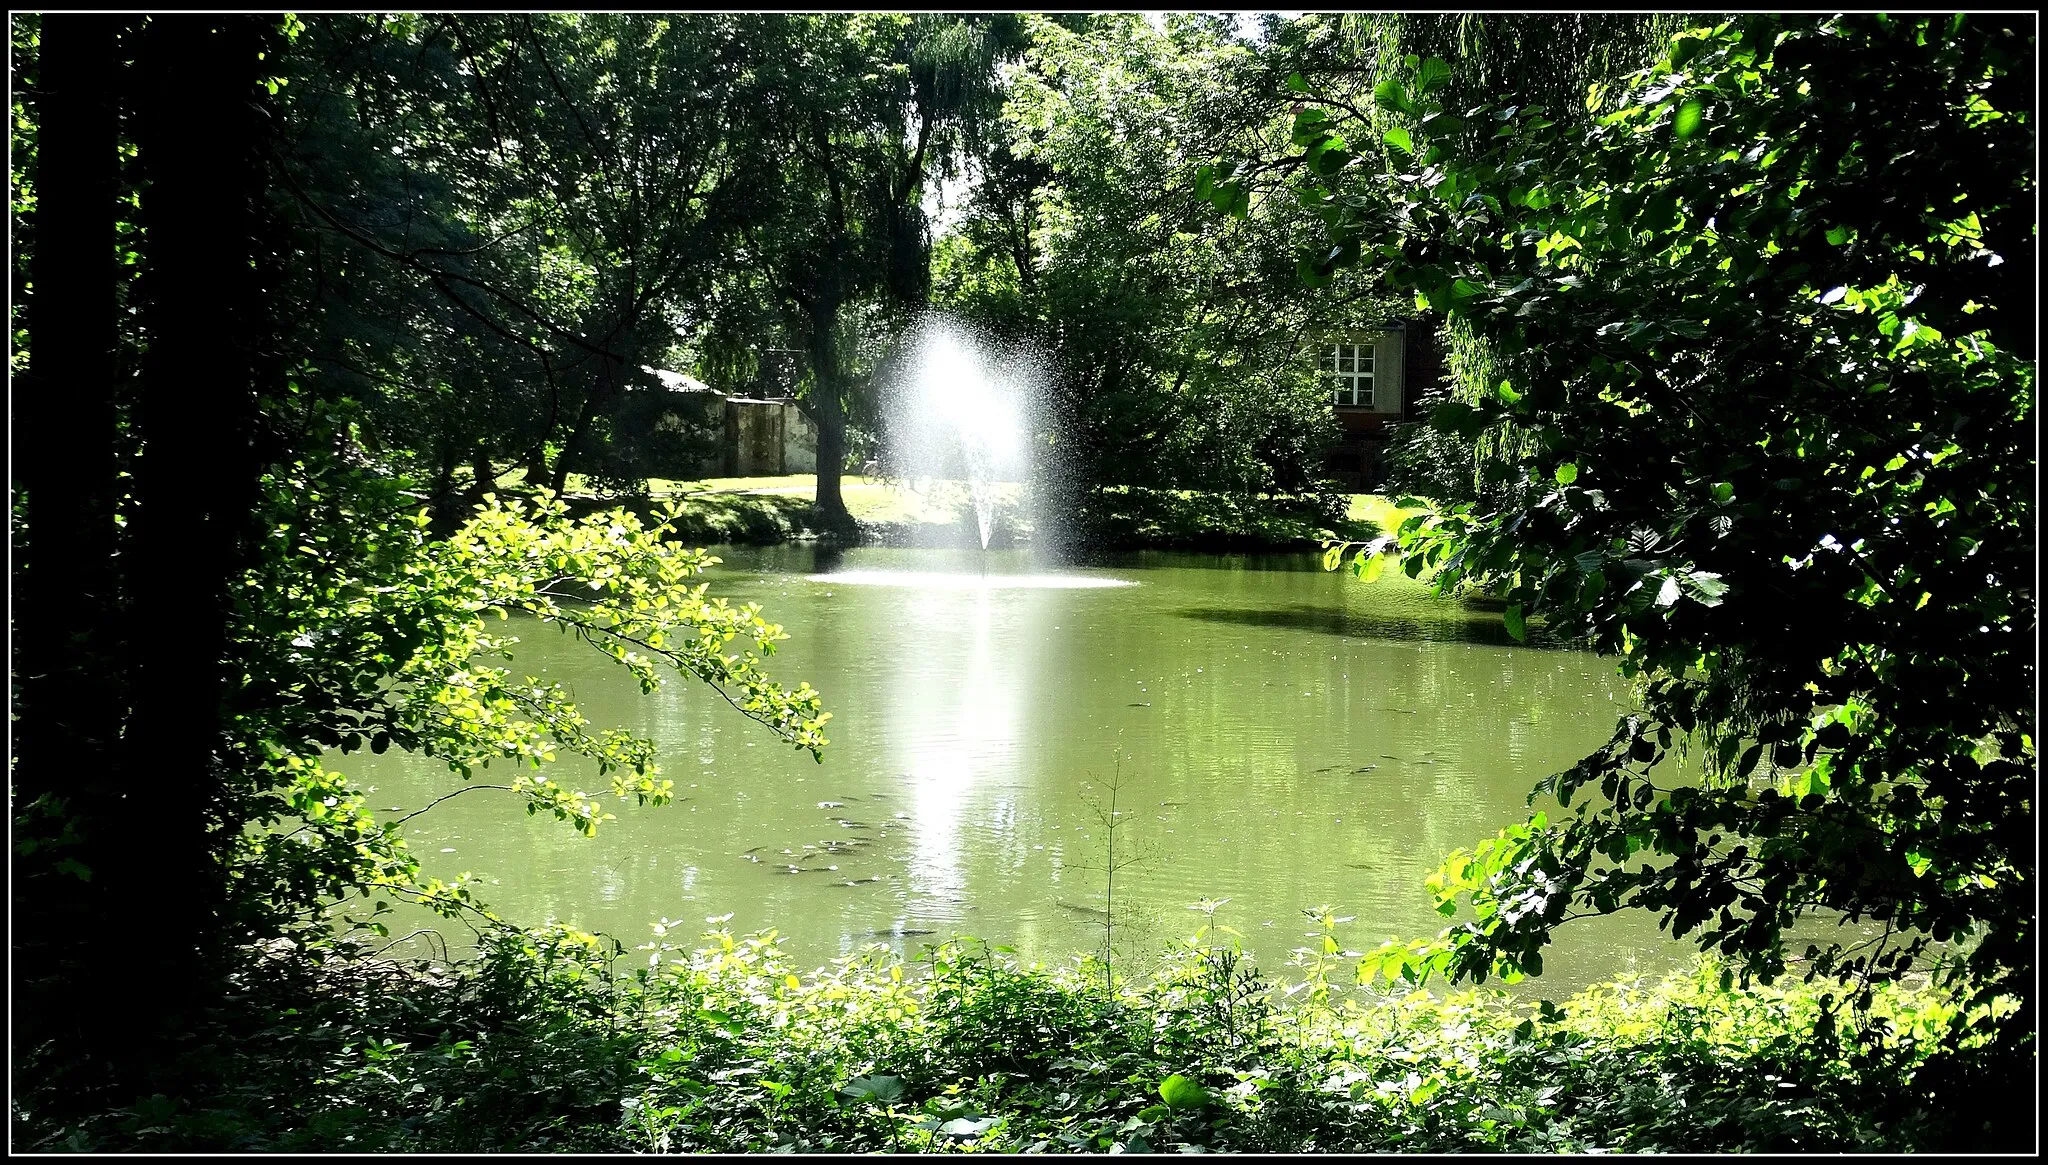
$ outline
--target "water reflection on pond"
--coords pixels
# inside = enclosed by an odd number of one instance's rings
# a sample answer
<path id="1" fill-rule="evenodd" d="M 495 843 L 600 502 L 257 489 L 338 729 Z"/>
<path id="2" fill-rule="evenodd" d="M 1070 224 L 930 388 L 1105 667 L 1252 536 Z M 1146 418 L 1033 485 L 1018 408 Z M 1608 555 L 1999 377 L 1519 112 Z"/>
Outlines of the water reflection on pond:
<path id="1" fill-rule="evenodd" d="M 1118 779 L 1119 850 L 1142 859 L 1117 875 L 1119 915 L 1132 908 L 1119 948 L 1141 958 L 1194 929 L 1196 899 L 1231 899 L 1217 919 L 1242 931 L 1261 965 L 1279 971 L 1309 925 L 1301 912 L 1326 903 L 1357 919 L 1342 935 L 1354 947 L 1435 933 L 1442 924 L 1421 883 L 1443 855 L 1524 816 L 1528 788 L 1605 739 L 1629 695 L 1611 665 L 1583 652 L 1512 645 L 1496 616 L 1437 599 L 1405 577 L 1366 584 L 1318 569 L 1317 556 L 1118 555 L 1061 572 L 1090 586 L 1031 584 L 1046 569 L 1017 553 L 721 547 L 713 592 L 759 603 L 792 637 L 769 662 L 779 679 L 811 681 L 834 714 L 823 764 L 788 749 L 688 681 L 646 698 L 611 661 L 541 627 L 528 627 L 517 666 L 564 681 L 595 725 L 617 724 L 656 738 L 679 802 L 660 811 L 617 806 L 618 819 L 587 840 L 491 791 L 454 799 L 406 826 L 430 873 L 487 875 L 486 900 L 511 919 L 555 918 L 640 943 L 651 921 L 732 914 L 736 929 L 778 928 L 795 954 L 813 963 L 877 940 L 913 948 L 924 932 L 974 934 L 1052 962 L 1100 942 L 1106 784 Z M 1686 954 L 1642 918 L 1574 924 L 1547 958 L 1546 993 L 1629 970 L 1660 971 Z M 456 780 L 436 763 L 390 754 L 341 758 L 339 766 L 377 787 L 376 806 L 419 807 Z M 556 779 L 600 786 L 564 765 Z"/>

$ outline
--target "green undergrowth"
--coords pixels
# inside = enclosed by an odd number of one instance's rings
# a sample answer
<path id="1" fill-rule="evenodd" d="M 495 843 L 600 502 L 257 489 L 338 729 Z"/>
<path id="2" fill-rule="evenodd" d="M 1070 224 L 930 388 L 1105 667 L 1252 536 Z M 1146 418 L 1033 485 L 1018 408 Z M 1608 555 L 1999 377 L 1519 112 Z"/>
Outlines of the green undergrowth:
<path id="1" fill-rule="evenodd" d="M 474 958 L 439 967 L 279 946 L 253 955 L 217 1028 L 194 1039 L 188 1095 L 151 1097 L 124 1111 L 54 1128 L 38 1120 L 33 1071 L 17 1076 L 15 1147 L 23 1149 L 207 1151 L 1837 1151 L 1979 1146 L 1982 1106 L 1949 1104 L 1929 1080 L 1965 1089 L 1975 1077 L 1929 1052 L 1951 1009 L 1931 992 L 1889 988 L 1856 1023 L 1823 1021 L 1823 986 L 1722 990 L 1715 965 L 1658 984 L 1618 981 L 1556 1005 L 1516 1003 L 1499 994 L 1340 990 L 1317 959 L 1290 989 L 1267 983 L 1233 947 L 1190 941 L 1147 980 L 1106 993 L 1099 963 L 1044 970 L 972 940 L 948 942 L 907 961 L 878 946 L 806 972 L 782 955 L 773 936 L 712 931 L 698 950 L 677 950 L 665 927 L 640 951 L 559 928 L 493 934 Z"/>
<path id="2" fill-rule="evenodd" d="M 1111 485 L 1082 495 L 1070 519 L 1076 542 L 1090 548 L 1132 548 L 1242 550 L 1315 549 L 1331 536 L 1361 541 L 1379 535 L 1379 525 L 1353 514 L 1350 494 L 1243 495 Z"/>
<path id="3" fill-rule="evenodd" d="M 818 538 L 828 533 L 810 496 L 732 492 L 703 492 L 673 496 L 679 511 L 674 522 L 674 540 L 695 544 L 740 544 L 763 545 Z M 579 515 L 622 506 L 645 516 L 653 511 L 654 501 L 650 496 L 569 495 L 564 496 L 572 514 Z"/>
<path id="4" fill-rule="evenodd" d="M 678 539 L 703 543 L 767 544 L 814 539 L 890 545 L 974 545 L 976 533 L 965 487 L 950 482 L 919 493 L 900 483 L 850 477 L 842 486 L 854 529 L 833 530 L 820 517 L 813 502 L 814 479 L 804 475 L 784 478 L 718 479 L 710 483 L 652 483 L 648 493 L 622 496 L 572 492 L 565 497 L 574 513 L 621 505 L 644 510 L 654 497 L 674 500 L 681 509 L 676 526 Z M 1360 541 L 1376 537 L 1386 525 L 1375 518 L 1409 514 L 1370 494 L 1246 495 L 1112 485 L 1081 496 L 1065 523 L 1066 535 L 1078 546 L 1094 550 L 1159 549 L 1238 551 L 1317 549 L 1331 536 Z M 995 535 L 1004 546 L 1032 536 L 1011 505 L 1001 511 Z"/>

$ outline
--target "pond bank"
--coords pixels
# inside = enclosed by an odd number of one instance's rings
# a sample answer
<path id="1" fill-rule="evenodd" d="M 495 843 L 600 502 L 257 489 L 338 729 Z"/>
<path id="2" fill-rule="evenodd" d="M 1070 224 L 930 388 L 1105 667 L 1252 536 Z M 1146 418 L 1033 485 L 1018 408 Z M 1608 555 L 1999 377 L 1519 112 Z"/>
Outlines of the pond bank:
<path id="1" fill-rule="evenodd" d="M 978 545 L 972 509 L 964 486 L 956 482 L 908 483 L 856 476 L 843 478 L 842 493 L 856 528 L 833 529 L 819 517 L 814 504 L 815 479 L 809 475 L 682 482 L 653 481 L 644 495 L 609 496 L 582 487 L 572 474 L 567 500 L 576 514 L 622 505 L 646 516 L 655 500 L 679 501 L 678 537 L 692 542 L 764 545 L 813 540 L 840 545 L 972 547 Z M 1082 494 L 1053 538 L 1041 537 L 1017 511 L 1014 486 L 1000 496 L 992 549 L 1056 541 L 1065 549 L 1092 551 L 1155 549 L 1255 552 L 1318 549 L 1329 535 L 1364 541 L 1382 532 L 1378 516 L 1395 510 L 1375 495 L 1241 495 L 1113 486 Z"/>
<path id="2" fill-rule="evenodd" d="M 1027 968 L 972 940 L 943 944 L 910 961 L 871 948 L 809 972 L 788 962 L 772 937 L 713 930 L 694 951 L 677 950 L 660 927 L 655 942 L 633 953 L 564 929 L 496 932 L 481 957 L 430 970 L 359 957 L 256 959 L 189 1092 L 57 1127 L 41 1121 L 32 1087 L 17 1095 L 15 1145 L 28 1150 L 757 1152 L 762 1151 L 1526 1151 L 1571 1152 L 1885 1151 L 1982 1147 L 2004 1116 L 1933 1090 L 1933 1078 L 1982 1084 L 1984 1076 L 1948 1070 L 1927 1052 L 1948 1011 L 1933 994 L 1886 990 L 1874 1010 L 1894 1028 L 1868 1055 L 1817 1035 L 1821 987 L 1720 991 L 1713 965 L 1653 986 L 1618 982 L 1535 1008 L 1484 996 L 1343 990 L 1350 966 L 1336 957 L 1289 988 L 1260 979 L 1231 947 L 1193 939 L 1157 978 L 1106 991 L 1099 963 Z"/>

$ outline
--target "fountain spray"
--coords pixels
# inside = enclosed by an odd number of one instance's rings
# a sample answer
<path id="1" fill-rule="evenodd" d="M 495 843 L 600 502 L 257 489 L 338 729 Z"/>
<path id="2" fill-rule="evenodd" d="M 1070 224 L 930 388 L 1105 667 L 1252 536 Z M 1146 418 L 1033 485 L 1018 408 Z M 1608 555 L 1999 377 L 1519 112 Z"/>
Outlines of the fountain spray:
<path id="1" fill-rule="evenodd" d="M 909 474 L 964 480 L 976 516 L 979 540 L 985 559 L 1004 482 L 1028 486 L 1031 473 L 1030 412 L 1038 378 L 1036 362 L 1017 353 L 997 352 L 959 321 L 940 312 L 926 316 L 902 338 L 897 370 L 890 380 L 890 437 L 898 465 Z"/>

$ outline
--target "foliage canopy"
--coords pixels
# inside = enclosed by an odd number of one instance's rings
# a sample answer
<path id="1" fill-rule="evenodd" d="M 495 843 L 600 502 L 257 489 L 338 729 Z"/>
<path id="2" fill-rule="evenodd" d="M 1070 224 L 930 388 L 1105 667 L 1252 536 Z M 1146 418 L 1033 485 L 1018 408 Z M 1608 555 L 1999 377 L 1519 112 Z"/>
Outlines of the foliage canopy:
<path id="1" fill-rule="evenodd" d="M 1498 589 L 1513 633 L 1537 617 L 1621 658 L 1643 701 L 1604 748 L 1538 787 L 1573 810 L 1555 821 L 1543 813 L 1447 863 L 1434 885 L 1447 915 L 1471 908 L 1434 949 L 1433 964 L 1460 976 L 1539 971 L 1550 931 L 1573 916 L 1640 907 L 1768 982 L 1793 959 L 1786 930 L 1809 914 L 1870 925 L 1857 939 L 1808 947 L 1809 973 L 1891 978 L 1945 947 L 1949 971 L 1981 992 L 2032 999 L 2034 878 L 2033 114 L 2031 25 L 1982 17 L 1757 17 L 1686 31 L 1614 101 L 1590 93 L 1588 125 L 1527 105 L 1444 106 L 1445 66 L 1413 57 L 1373 95 L 1403 123 L 1375 140 L 1347 141 L 1334 111 L 1304 110 L 1294 129 L 1334 245 L 1322 266 L 1371 261 L 1422 307 L 1462 320 L 1489 342 L 1496 380 L 1478 402 L 1442 404 L 1431 425 L 1461 439 L 1502 421 L 1527 437 L 1526 504 L 1459 503 L 1407 522 L 1397 536 L 1407 572 Z M 1672 784 L 1655 766 L 1684 741 L 1696 742 L 1707 772 L 1696 784 Z"/>

